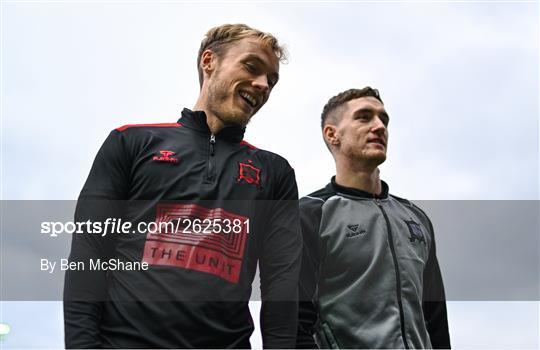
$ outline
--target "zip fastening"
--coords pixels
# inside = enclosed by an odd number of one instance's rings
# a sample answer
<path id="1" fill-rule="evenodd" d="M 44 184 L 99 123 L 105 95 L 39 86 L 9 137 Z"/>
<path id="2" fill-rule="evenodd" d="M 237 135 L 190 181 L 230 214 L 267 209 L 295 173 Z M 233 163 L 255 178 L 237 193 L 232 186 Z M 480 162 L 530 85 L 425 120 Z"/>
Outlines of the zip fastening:
<path id="1" fill-rule="evenodd" d="M 213 179 L 214 175 L 214 161 L 215 143 L 216 143 L 214 134 L 211 134 L 209 142 L 210 144 L 209 154 L 208 163 L 207 181 L 211 181 Z"/>
<path id="2" fill-rule="evenodd" d="M 215 137 L 215 135 L 213 134 L 211 134 L 210 139 L 210 155 L 213 156 L 214 154 Z"/>
<path id="3" fill-rule="evenodd" d="M 406 338 L 405 331 L 405 324 L 403 307 L 402 300 L 401 285 L 401 281 L 398 262 L 395 250 L 393 239 L 392 232 L 389 220 L 387 215 L 379 199 L 374 199 L 377 205 L 381 211 L 385 219 L 388 231 L 388 239 L 392 256 L 395 269 L 396 279 L 396 284 L 397 298 L 400 316 L 400 322 L 402 338 L 406 349 L 410 349 Z"/>

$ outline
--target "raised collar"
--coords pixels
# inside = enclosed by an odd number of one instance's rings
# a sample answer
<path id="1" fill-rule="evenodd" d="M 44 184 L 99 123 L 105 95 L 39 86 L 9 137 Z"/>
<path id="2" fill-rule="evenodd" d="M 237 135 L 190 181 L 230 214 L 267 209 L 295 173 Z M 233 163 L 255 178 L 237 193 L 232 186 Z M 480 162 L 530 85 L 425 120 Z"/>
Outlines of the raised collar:
<path id="1" fill-rule="evenodd" d="M 178 122 L 179 123 L 186 127 L 191 128 L 211 136 L 211 132 L 209 128 L 207 123 L 207 119 L 206 115 L 204 111 L 193 111 L 187 108 L 182 109 L 182 115 Z M 215 135 L 216 139 L 226 140 L 225 141 L 238 143 L 242 141 L 245 132 L 245 128 L 235 124 L 231 124 L 224 127 Z"/>
<path id="2" fill-rule="evenodd" d="M 335 176 L 333 176 L 330 183 L 327 186 L 327 188 L 336 193 L 341 193 L 357 197 L 366 198 L 373 198 L 384 199 L 388 197 L 389 191 L 389 187 L 385 182 L 381 180 L 382 191 L 380 195 L 375 195 L 371 193 L 358 189 L 342 186 L 335 182 Z"/>

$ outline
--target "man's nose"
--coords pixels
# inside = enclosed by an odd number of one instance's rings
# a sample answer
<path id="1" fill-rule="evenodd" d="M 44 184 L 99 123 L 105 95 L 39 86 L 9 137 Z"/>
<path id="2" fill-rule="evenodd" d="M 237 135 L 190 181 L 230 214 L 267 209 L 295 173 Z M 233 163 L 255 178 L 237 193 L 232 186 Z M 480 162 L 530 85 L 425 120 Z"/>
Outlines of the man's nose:
<path id="1" fill-rule="evenodd" d="M 265 74 L 261 74 L 255 78 L 253 82 L 253 86 L 260 90 L 265 94 L 268 93 L 269 89 L 269 85 L 267 76 Z"/>
<path id="2" fill-rule="evenodd" d="M 377 116 L 376 115 L 374 119 L 373 117 L 372 131 L 378 133 L 383 132 L 386 130 L 386 126 L 382 120 Z"/>

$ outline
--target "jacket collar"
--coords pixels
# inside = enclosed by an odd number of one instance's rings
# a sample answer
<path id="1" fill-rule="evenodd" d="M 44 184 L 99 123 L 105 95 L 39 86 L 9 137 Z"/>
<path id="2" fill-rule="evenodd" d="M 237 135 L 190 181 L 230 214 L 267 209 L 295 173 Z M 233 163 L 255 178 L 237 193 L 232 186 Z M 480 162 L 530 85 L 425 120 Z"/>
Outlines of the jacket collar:
<path id="1" fill-rule="evenodd" d="M 388 197 L 389 191 L 389 187 L 385 182 L 381 180 L 382 191 L 380 195 L 375 195 L 371 193 L 358 189 L 342 186 L 335 182 L 335 176 L 333 176 L 330 183 L 327 186 L 328 189 L 336 193 L 341 193 L 352 196 L 364 198 L 368 198 L 373 199 L 371 198 L 385 199 Z"/>
<path id="2" fill-rule="evenodd" d="M 182 111 L 182 115 L 178 122 L 184 126 L 204 133 L 211 136 L 211 133 L 207 123 L 207 117 L 204 111 L 192 111 L 185 107 Z M 217 139 L 221 139 L 229 142 L 233 142 L 238 143 L 242 141 L 245 132 L 245 128 L 235 124 L 230 124 L 232 125 L 227 125 L 220 130 L 215 136 Z"/>

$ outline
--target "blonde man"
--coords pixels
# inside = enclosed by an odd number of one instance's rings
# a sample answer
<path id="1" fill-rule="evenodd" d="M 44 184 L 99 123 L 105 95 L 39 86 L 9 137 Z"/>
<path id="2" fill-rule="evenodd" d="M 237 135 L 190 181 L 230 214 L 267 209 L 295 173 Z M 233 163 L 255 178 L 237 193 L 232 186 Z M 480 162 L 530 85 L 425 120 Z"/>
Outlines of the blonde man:
<path id="1" fill-rule="evenodd" d="M 293 348 L 295 344 L 297 317 L 297 287 L 301 250 L 296 187 L 294 172 L 285 159 L 268 151 L 260 150 L 243 140 L 245 128 L 251 118 L 267 101 L 279 78 L 279 62 L 285 59 L 285 53 L 274 36 L 241 24 L 219 26 L 210 30 L 202 41 L 197 60 L 201 91 L 193 109 L 184 109 L 178 123 L 127 125 L 113 130 L 99 152 L 79 198 L 76 216 L 78 221 L 97 220 L 112 216 L 110 208 L 126 222 L 174 224 L 168 232 L 145 232 L 105 239 L 96 234 L 74 235 L 70 261 L 80 261 L 117 259 L 122 261 L 147 264 L 141 271 L 69 271 L 66 277 L 65 296 L 65 338 L 67 347 L 171 348 L 250 348 L 249 340 L 254 328 L 248 305 L 257 264 L 260 268 L 262 305 L 261 322 L 263 345 L 267 348 Z M 126 200 L 126 205 L 96 205 L 95 201 Z"/>

